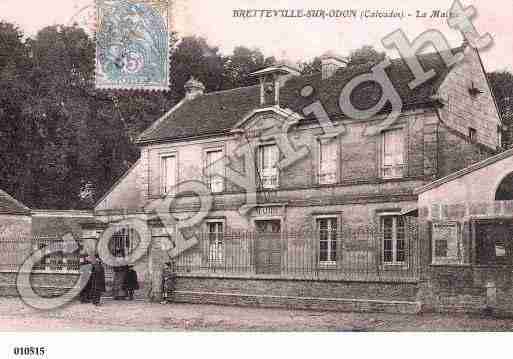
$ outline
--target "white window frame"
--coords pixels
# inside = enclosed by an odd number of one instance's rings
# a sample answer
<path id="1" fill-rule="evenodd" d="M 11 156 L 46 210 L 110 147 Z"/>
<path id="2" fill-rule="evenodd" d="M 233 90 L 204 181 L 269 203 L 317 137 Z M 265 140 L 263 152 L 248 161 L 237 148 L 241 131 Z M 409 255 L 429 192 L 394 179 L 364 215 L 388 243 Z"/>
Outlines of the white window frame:
<path id="1" fill-rule="evenodd" d="M 212 193 L 220 193 L 224 192 L 225 188 L 225 177 L 221 175 L 210 175 L 209 170 L 210 172 L 209 165 L 209 154 L 211 153 L 220 152 L 220 159 L 222 162 L 223 169 L 222 170 L 224 174 L 225 168 L 224 160 L 222 160 L 224 156 L 224 149 L 221 147 L 212 147 L 204 149 L 204 174 L 205 182 L 209 188 Z M 212 179 L 216 179 L 213 183 Z"/>
<path id="2" fill-rule="evenodd" d="M 339 253 L 340 249 L 341 250 L 338 239 L 338 234 L 340 230 L 340 223 L 339 216 L 330 214 L 324 215 L 315 215 L 315 224 L 316 234 L 318 238 L 318 244 L 319 256 L 318 261 L 320 266 L 336 266 Z M 320 220 L 329 220 L 333 221 L 336 225 L 335 238 L 336 247 L 335 252 L 335 260 L 331 260 L 332 248 L 331 244 L 333 239 L 331 235 L 332 230 L 328 229 L 327 252 L 327 260 L 321 260 L 320 249 L 321 243 Z"/>
<path id="3" fill-rule="evenodd" d="M 274 143 L 261 143 L 257 148 L 257 165 L 256 167 L 258 172 L 257 174 L 260 179 L 260 183 L 263 189 L 275 189 L 279 187 L 279 180 L 280 176 L 279 169 L 277 165 L 279 163 L 280 151 L 278 145 Z M 263 148 L 270 148 L 273 147 L 276 149 L 277 156 L 277 160 L 274 167 L 268 168 L 263 168 L 263 159 L 262 154 Z"/>
<path id="4" fill-rule="evenodd" d="M 160 153 L 160 191 L 161 195 L 166 195 L 172 193 L 171 189 L 177 185 L 179 181 L 178 170 L 179 167 L 178 162 L 178 157 L 177 152 L 169 152 L 165 153 Z M 165 170 L 164 165 L 165 161 L 169 158 L 174 158 L 175 164 L 174 166 L 175 168 L 174 184 L 169 186 L 168 181 L 166 169 Z"/>
<path id="5" fill-rule="evenodd" d="M 225 251 L 226 245 L 224 236 L 225 230 L 225 220 L 221 219 L 206 219 L 205 222 L 206 232 L 208 236 L 208 245 L 207 262 L 210 264 L 224 264 L 225 258 Z M 222 232 L 210 232 L 210 226 L 211 224 L 221 225 Z M 211 242 L 210 234 L 215 234 L 214 245 Z"/>
<path id="6" fill-rule="evenodd" d="M 382 233 L 382 248 L 381 253 L 382 263 L 387 266 L 407 266 L 408 262 L 408 252 L 406 234 L 406 227 L 404 219 L 399 212 L 392 213 L 379 213 L 380 226 Z M 392 245 L 392 261 L 385 261 L 385 241 L 390 239 L 385 239 L 385 227 L 384 220 L 387 218 L 392 218 L 392 235 L 391 239 Z M 404 242 L 404 261 L 397 261 L 397 242 L 401 240 Z M 403 218 L 403 238 L 399 239 L 397 236 L 397 220 L 399 217 Z"/>
<path id="7" fill-rule="evenodd" d="M 339 176 L 340 150 L 339 142 L 337 138 L 318 138 L 318 184 L 322 185 L 337 184 Z M 323 147 L 328 145 L 335 146 L 335 154 L 334 173 L 330 173 L 332 174 L 331 180 L 325 180 L 326 176 L 323 172 Z"/>
<path id="8" fill-rule="evenodd" d="M 381 173 L 383 179 L 388 179 L 401 178 L 405 177 L 406 163 L 406 139 L 405 132 L 403 127 L 399 127 L 395 128 L 392 128 L 382 131 L 381 138 L 381 146 L 382 150 L 381 161 Z M 399 133 L 402 139 L 401 147 L 401 155 L 402 159 L 401 163 L 394 163 L 390 165 L 386 164 L 387 160 L 387 150 L 386 152 L 387 144 L 387 134 L 393 133 Z"/>

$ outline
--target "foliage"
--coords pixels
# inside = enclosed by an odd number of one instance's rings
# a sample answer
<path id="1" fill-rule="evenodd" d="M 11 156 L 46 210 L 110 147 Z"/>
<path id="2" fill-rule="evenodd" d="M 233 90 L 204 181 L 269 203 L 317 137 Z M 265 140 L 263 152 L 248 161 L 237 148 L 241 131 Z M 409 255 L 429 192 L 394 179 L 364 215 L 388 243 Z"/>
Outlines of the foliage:
<path id="1" fill-rule="evenodd" d="M 358 49 L 352 51 L 349 56 L 348 66 L 353 66 L 367 64 L 371 64 L 373 65 L 378 63 L 385 59 L 386 55 L 384 52 L 379 52 L 371 46 L 366 45 Z"/>

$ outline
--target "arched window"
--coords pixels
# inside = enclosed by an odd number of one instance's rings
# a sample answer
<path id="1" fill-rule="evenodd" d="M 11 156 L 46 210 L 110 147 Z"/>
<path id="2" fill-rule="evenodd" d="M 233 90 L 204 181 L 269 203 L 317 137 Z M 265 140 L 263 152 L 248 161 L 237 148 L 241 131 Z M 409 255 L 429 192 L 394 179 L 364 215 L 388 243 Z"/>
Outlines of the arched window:
<path id="1" fill-rule="evenodd" d="M 495 200 L 500 201 L 513 200 L 513 172 L 509 174 L 501 181 L 501 182 L 497 189 L 495 196 Z"/>

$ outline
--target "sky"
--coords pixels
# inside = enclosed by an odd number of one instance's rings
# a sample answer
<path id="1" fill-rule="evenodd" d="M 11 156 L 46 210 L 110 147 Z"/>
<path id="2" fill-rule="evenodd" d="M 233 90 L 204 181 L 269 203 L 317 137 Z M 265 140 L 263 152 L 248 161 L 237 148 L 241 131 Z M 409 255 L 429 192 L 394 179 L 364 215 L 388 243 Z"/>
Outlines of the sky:
<path id="1" fill-rule="evenodd" d="M 401 0 L 224 0 L 174 0 L 171 22 L 181 36 L 196 35 L 205 37 L 211 45 L 218 46 L 223 53 L 228 54 L 238 45 L 261 49 L 265 55 L 294 62 L 308 60 L 329 50 L 344 56 L 363 45 L 371 45 L 380 50 L 385 50 L 392 57 L 398 57 L 397 51 L 384 49 L 380 39 L 399 28 L 412 40 L 426 30 L 435 29 L 441 31 L 454 47 L 462 43 L 461 34 L 448 26 L 445 18 L 416 18 L 417 11 L 431 14 L 433 10 L 449 10 L 452 0 L 407 1 Z M 513 69 L 513 0 L 460 0 L 464 6 L 474 5 L 477 14 L 473 21 L 479 33 L 490 33 L 494 40 L 493 46 L 480 52 L 487 71 Z M 80 10 L 93 4 L 94 0 L 0 0 L 0 19 L 16 23 L 29 35 L 33 35 L 44 26 L 58 24 L 70 24 L 77 19 L 87 19 L 85 11 Z M 353 9 L 359 12 L 366 9 L 403 11 L 414 16 L 404 19 L 316 18 L 242 18 L 233 16 L 234 9 L 313 9 L 340 10 Z"/>

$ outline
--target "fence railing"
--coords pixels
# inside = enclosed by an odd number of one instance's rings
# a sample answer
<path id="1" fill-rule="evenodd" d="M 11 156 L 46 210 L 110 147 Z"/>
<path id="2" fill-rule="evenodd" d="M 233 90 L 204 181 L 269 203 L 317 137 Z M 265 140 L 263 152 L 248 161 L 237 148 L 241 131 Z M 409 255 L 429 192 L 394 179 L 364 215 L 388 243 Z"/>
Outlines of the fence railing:
<path id="1" fill-rule="evenodd" d="M 404 231 L 399 237 L 385 240 L 384 233 L 378 228 L 364 226 L 356 228 L 346 227 L 340 230 L 318 233 L 314 231 L 284 231 L 277 233 L 260 233 L 249 231 L 227 232 L 222 234 L 216 233 L 196 233 L 200 244 L 175 259 L 175 267 L 178 273 L 207 273 L 249 275 L 270 275 L 284 277 L 311 279 L 395 280 L 418 279 L 421 267 L 420 248 L 417 237 L 417 227 L 406 223 Z"/>
<path id="2" fill-rule="evenodd" d="M 55 251 L 56 248 L 63 248 L 66 242 L 60 239 L 49 237 L 34 238 L 26 237 L 18 238 L 0 238 L 0 270 L 7 271 L 18 271 L 27 258 L 38 250 L 48 250 L 54 252 L 44 256 L 33 268 L 34 272 L 41 272 L 45 271 L 49 272 L 78 273 L 79 269 L 79 251 L 64 254 L 62 251 Z"/>

